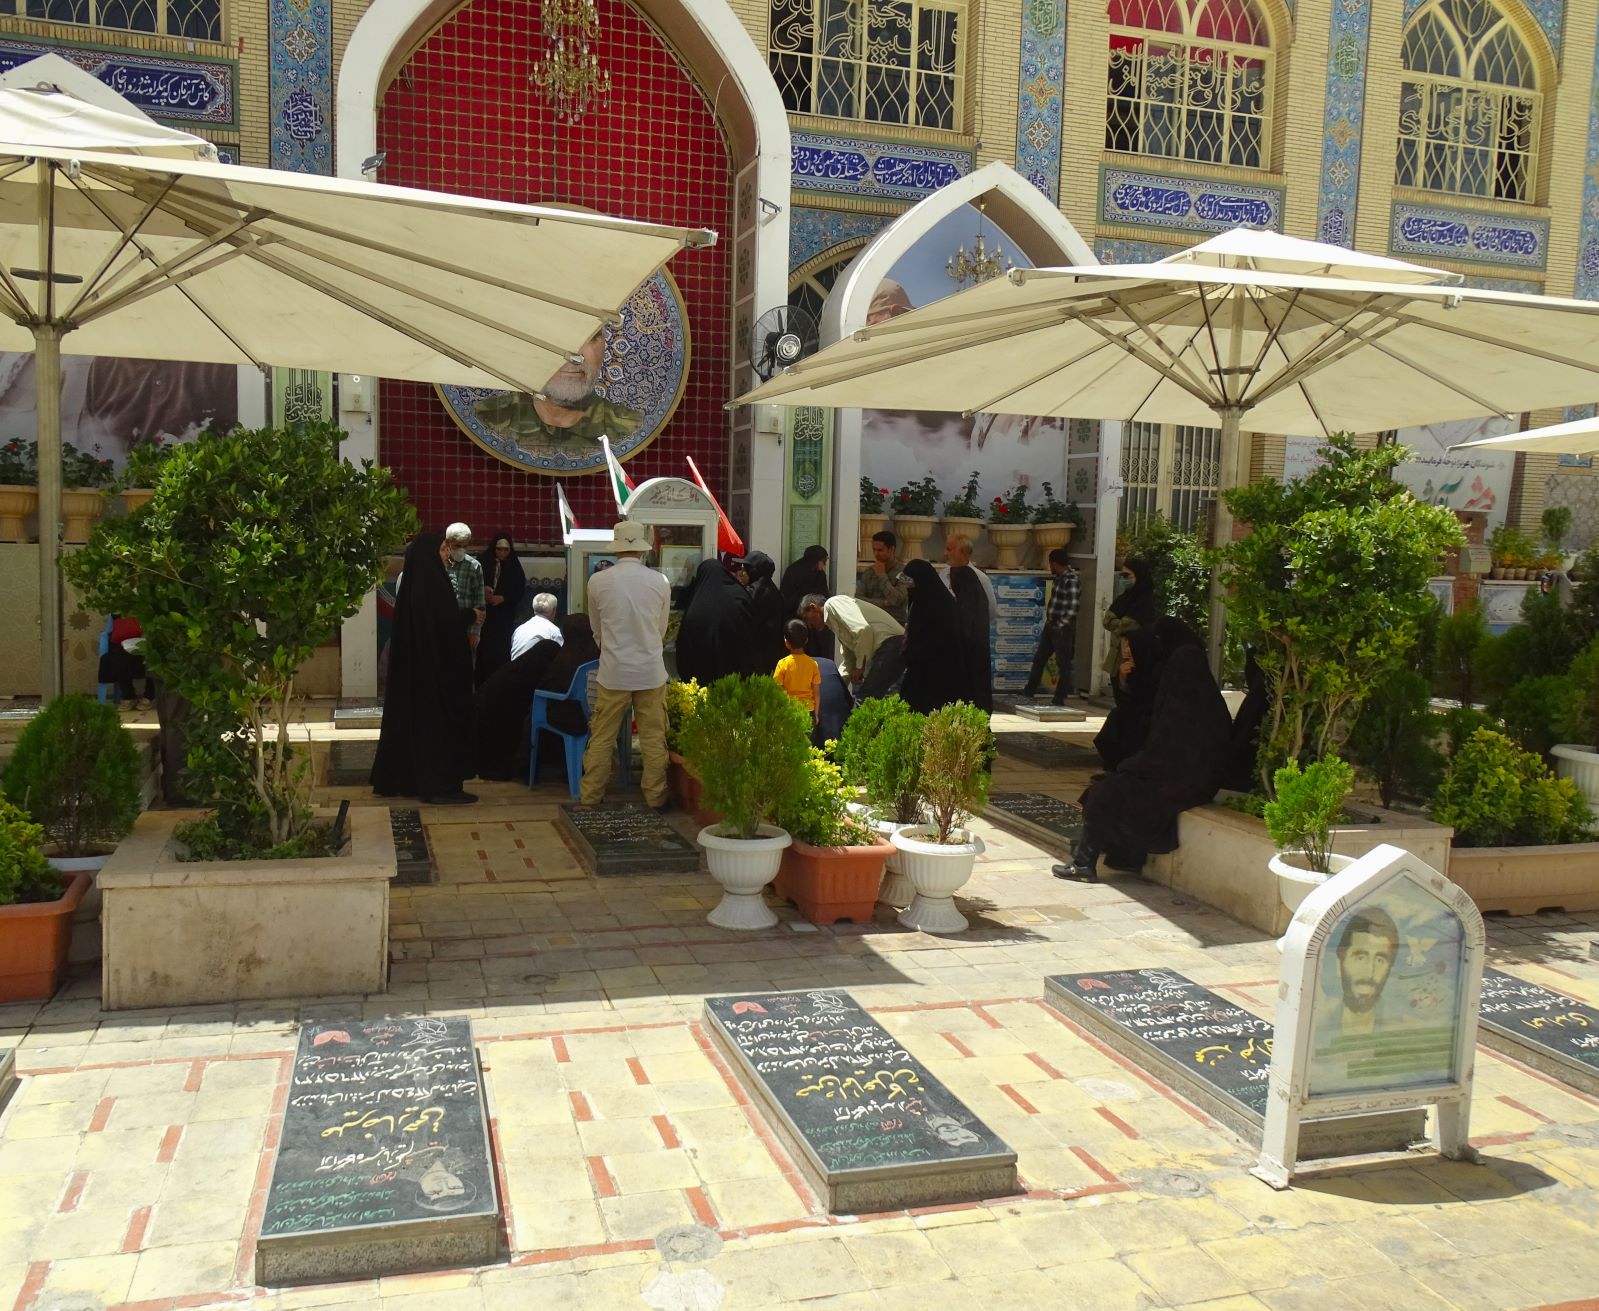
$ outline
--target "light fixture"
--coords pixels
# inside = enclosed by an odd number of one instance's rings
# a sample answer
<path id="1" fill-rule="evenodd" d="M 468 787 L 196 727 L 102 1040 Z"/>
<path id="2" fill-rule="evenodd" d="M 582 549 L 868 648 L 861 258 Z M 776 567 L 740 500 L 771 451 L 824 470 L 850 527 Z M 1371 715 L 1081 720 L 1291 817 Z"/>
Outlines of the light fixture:
<path id="1" fill-rule="evenodd" d="M 547 98 L 561 123 L 576 124 L 598 102 L 608 97 L 610 90 L 609 72 L 601 68 L 597 55 L 589 48 L 599 31 L 599 19 L 594 0 L 542 0 L 541 15 L 542 26 L 548 44 L 543 56 L 535 62 L 528 79 Z"/>
<path id="2" fill-rule="evenodd" d="M 946 261 L 946 274 L 963 290 L 1007 273 L 1013 266 L 1011 259 L 1005 254 L 1002 247 L 997 247 L 992 254 L 987 253 L 984 230 L 984 204 L 978 204 L 979 222 L 972 253 L 968 253 L 964 245 L 960 246 L 956 255 Z"/>

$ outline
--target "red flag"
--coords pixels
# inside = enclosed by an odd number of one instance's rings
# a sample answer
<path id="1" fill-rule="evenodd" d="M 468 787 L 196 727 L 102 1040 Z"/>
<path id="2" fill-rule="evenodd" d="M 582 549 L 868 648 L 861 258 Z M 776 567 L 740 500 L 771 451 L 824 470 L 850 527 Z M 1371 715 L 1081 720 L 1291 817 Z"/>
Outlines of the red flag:
<path id="1" fill-rule="evenodd" d="M 716 510 L 719 522 L 718 531 L 718 552 L 741 556 L 745 555 L 745 545 L 704 480 L 691 457 L 685 457 L 689 466 L 695 483 L 709 498 Z"/>

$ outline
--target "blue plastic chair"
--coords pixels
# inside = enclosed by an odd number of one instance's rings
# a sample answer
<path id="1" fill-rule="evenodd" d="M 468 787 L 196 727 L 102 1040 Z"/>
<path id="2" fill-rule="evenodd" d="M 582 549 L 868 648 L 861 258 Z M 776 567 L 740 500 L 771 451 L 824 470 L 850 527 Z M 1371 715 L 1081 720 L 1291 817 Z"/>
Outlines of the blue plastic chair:
<path id="1" fill-rule="evenodd" d="M 569 734 L 548 721 L 549 706 L 556 702 L 575 702 L 580 706 L 586 722 L 592 718 L 589 690 L 591 677 L 597 670 L 599 661 L 595 660 L 584 664 L 576 670 L 571 684 L 563 694 L 542 689 L 535 690 L 529 722 L 529 788 L 537 784 L 539 772 L 539 734 L 544 731 L 563 739 L 566 774 L 571 798 L 579 799 L 584 758 L 591 734 Z M 618 759 L 625 784 L 630 776 L 631 713 L 624 715 L 618 734 Z"/>

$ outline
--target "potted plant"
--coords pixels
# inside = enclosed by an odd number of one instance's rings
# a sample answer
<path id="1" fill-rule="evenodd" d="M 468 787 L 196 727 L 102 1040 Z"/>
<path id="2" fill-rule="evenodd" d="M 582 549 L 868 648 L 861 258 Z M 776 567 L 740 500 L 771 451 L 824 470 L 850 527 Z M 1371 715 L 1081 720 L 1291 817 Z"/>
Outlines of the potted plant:
<path id="1" fill-rule="evenodd" d="M 863 475 L 860 480 L 860 514 L 858 558 L 862 560 L 872 559 L 871 543 L 875 534 L 886 529 L 891 518 L 884 507 L 891 494 L 888 489 L 877 487 L 873 478 Z"/>
<path id="2" fill-rule="evenodd" d="M 1493 531 L 1489 539 L 1490 554 L 1493 565 L 1491 578 L 1516 580 L 1525 578 L 1528 566 L 1538 558 L 1537 546 L 1529 535 L 1516 527 L 1502 525 Z"/>
<path id="3" fill-rule="evenodd" d="M 940 523 L 945 539 L 957 534 L 967 536 L 973 542 L 974 548 L 983 530 L 984 522 L 978 498 L 979 474 L 975 470 L 957 493 L 944 498 Z"/>
<path id="4" fill-rule="evenodd" d="M 54 699 L 23 729 L 2 781 L 6 799 L 31 815 L 43 830 L 46 854 L 61 873 L 85 872 L 92 881 L 120 840 L 130 831 L 141 809 L 139 754 L 115 708 L 78 693 Z M 100 904 L 98 889 L 91 886 L 77 910 L 79 949 L 73 952 L 73 959 L 93 959 L 99 955 L 98 923 Z"/>
<path id="5" fill-rule="evenodd" d="M 1069 545 L 1075 528 L 1081 524 L 1082 516 L 1075 502 L 1063 503 L 1055 497 L 1051 483 L 1045 480 L 1041 485 L 1043 500 L 1031 512 L 1035 544 L 1044 560 L 1050 551 Z"/>
<path id="6" fill-rule="evenodd" d="M 94 524 L 102 512 L 116 474 L 112 462 L 99 456 L 99 447 L 95 446 L 92 453 L 83 451 L 69 443 L 63 443 L 61 454 L 63 541 L 70 544 L 81 544 L 86 542 Z"/>
<path id="7" fill-rule="evenodd" d="M 1274 798 L 1264 805 L 1264 821 L 1277 850 L 1267 863 L 1277 876 L 1282 900 L 1292 916 L 1311 890 L 1351 863 L 1355 858 L 1332 853 L 1332 829 L 1342 816 L 1343 808 L 1354 782 L 1354 767 L 1336 756 L 1328 756 L 1303 768 L 1293 759 L 1274 772 Z"/>
<path id="8" fill-rule="evenodd" d="M 333 850 L 332 816 L 310 806 L 308 761 L 291 734 L 298 671 L 358 608 L 381 577 L 384 561 L 416 526 L 415 513 L 386 470 L 342 459 L 337 428 L 320 423 L 202 435 L 172 455 L 146 510 L 101 521 L 85 547 L 65 558 L 62 569 L 90 607 L 140 619 L 147 667 L 169 692 L 189 702 L 187 783 L 210 813 L 178 828 L 172 812 L 146 812 L 101 873 L 107 1008 L 383 990 L 386 978 L 387 886 L 395 867 L 388 817 L 380 807 L 354 808 L 345 846 Z"/>
<path id="9" fill-rule="evenodd" d="M 794 792 L 809 753 L 810 715 L 770 677 L 729 675 L 710 686 L 700 707 L 683 728 L 681 744 L 684 757 L 702 781 L 704 804 L 724 816 L 720 823 L 702 828 L 696 838 L 705 851 L 710 872 L 724 889 L 723 899 L 707 916 L 710 923 L 728 929 L 762 929 L 778 922 L 762 898 L 762 889 L 774 878 L 791 835 L 769 821 Z"/>
<path id="10" fill-rule="evenodd" d="M 20 543 L 26 540 L 26 518 L 35 511 L 37 503 L 37 488 L 36 447 L 34 442 L 13 438 L 0 445 L 0 542 Z"/>
<path id="11" fill-rule="evenodd" d="M 1571 693 L 1570 724 L 1578 741 L 1557 743 L 1550 751 L 1558 776 L 1571 780 L 1583 794 L 1591 808 L 1599 809 L 1599 638 L 1573 659 L 1567 675 Z"/>
<path id="12" fill-rule="evenodd" d="M 989 536 L 996 550 L 994 569 L 998 571 L 1012 571 L 1022 567 L 1021 554 L 1025 550 L 1031 534 L 1030 511 L 1026 503 L 1026 485 L 1020 485 L 991 500 L 989 511 Z"/>
<path id="13" fill-rule="evenodd" d="M 929 713 L 924 726 L 919 791 L 933 822 L 899 828 L 891 838 L 916 895 L 899 917 L 901 924 L 929 933 L 948 934 L 963 932 L 969 923 L 954 904 L 953 896 L 970 878 L 977 856 L 984 850 L 984 843 L 964 827 L 972 814 L 986 802 L 989 777 L 986 769 L 994 749 L 988 715 L 976 706 L 959 701 Z"/>
<path id="14" fill-rule="evenodd" d="M 833 750 L 846 783 L 864 791 L 865 805 L 849 808 L 856 817 L 874 826 L 879 835 L 889 840 L 899 828 L 920 822 L 923 817 L 920 784 L 925 716 L 914 711 L 898 696 L 867 700 L 850 715 Z M 887 858 L 879 899 L 896 909 L 909 905 L 915 891 L 905 875 L 897 847 Z"/>
<path id="15" fill-rule="evenodd" d="M 783 853 L 774 888 L 780 896 L 792 901 L 808 921 L 822 926 L 844 919 L 857 923 L 871 922 L 891 844 L 853 819 L 847 808 L 848 794 L 840 767 L 820 749 L 812 748 L 793 793 L 777 808 L 776 822 L 793 840 Z"/>
<path id="16" fill-rule="evenodd" d="M 700 781 L 687 764 L 681 752 L 682 733 L 686 725 L 697 712 L 704 700 L 707 691 L 695 679 L 685 681 L 673 680 L 667 683 L 665 697 L 669 760 L 667 784 L 674 804 L 685 813 L 695 815 L 702 826 L 716 822 L 715 818 L 702 818 L 702 790 Z"/>
<path id="17" fill-rule="evenodd" d="M 924 545 L 937 522 L 934 513 L 939 497 L 939 490 L 931 477 L 925 477 L 918 482 L 907 482 L 892 494 L 891 505 L 902 560 L 924 558 Z"/>
<path id="18" fill-rule="evenodd" d="M 132 513 L 150 501 L 163 470 L 178 449 L 176 445 L 157 435 L 152 437 L 135 441 L 130 447 L 124 468 L 116 483 L 126 513 Z"/>
<path id="19" fill-rule="evenodd" d="M 73 917 L 90 883 L 90 874 L 77 873 L 64 876 L 52 870 L 41 848 L 45 830 L 9 801 L 0 797 L 0 1003 L 49 999 L 58 987 L 67 960 Z"/>

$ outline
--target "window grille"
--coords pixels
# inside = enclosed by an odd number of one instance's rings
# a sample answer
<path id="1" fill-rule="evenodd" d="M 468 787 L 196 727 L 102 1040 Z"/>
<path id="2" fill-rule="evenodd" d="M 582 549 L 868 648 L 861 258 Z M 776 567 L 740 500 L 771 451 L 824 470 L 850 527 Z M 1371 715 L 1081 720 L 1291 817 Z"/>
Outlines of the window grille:
<path id="1" fill-rule="evenodd" d="M 0 13 L 18 15 L 49 22 L 145 33 L 217 42 L 222 40 L 221 0 L 0 0 Z"/>
<path id="2" fill-rule="evenodd" d="M 1220 430 L 1199 426 L 1132 422 L 1124 425 L 1121 458 L 1122 493 L 1117 520 L 1122 525 L 1134 524 L 1159 512 L 1176 527 L 1188 532 L 1198 530 L 1218 496 L 1220 484 Z"/>

